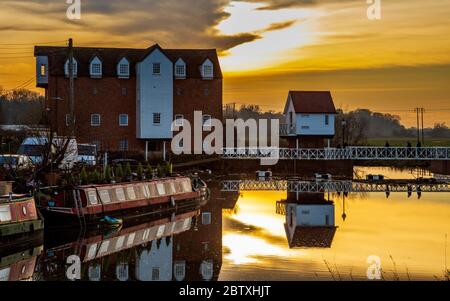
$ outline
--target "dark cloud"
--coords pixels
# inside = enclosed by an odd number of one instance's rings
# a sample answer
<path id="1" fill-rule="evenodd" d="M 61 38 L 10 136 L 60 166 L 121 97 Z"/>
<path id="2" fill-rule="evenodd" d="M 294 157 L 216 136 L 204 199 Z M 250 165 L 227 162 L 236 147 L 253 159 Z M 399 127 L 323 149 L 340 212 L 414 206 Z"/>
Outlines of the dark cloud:
<path id="1" fill-rule="evenodd" d="M 34 31 L 43 30 L 46 26 L 53 31 L 67 32 L 67 34 L 78 34 L 95 39 L 101 44 L 107 45 L 109 41 L 122 41 L 120 46 L 126 46 L 127 42 L 142 47 L 139 43 L 159 42 L 163 47 L 191 47 L 216 48 L 220 51 L 225 51 L 238 45 L 250 42 L 260 38 L 259 33 L 242 33 L 234 35 L 224 35 L 213 28 L 230 15 L 225 12 L 225 7 L 230 4 L 230 0 L 137 0 L 132 1 L 114 0 L 81 0 L 82 6 L 82 19 L 78 21 L 71 21 L 66 18 L 66 11 L 69 5 L 65 1 L 59 0 L 18 0 L 16 1 L 8 1 L 5 5 L 17 12 L 17 16 L 28 16 L 40 19 L 45 26 L 41 25 L 26 24 L 26 18 L 18 18 L 16 24 L 8 24 L 7 30 Z M 97 40 L 97 36 L 103 38 Z"/>
<path id="2" fill-rule="evenodd" d="M 236 0 L 242 2 L 262 3 L 265 5 L 258 9 L 261 10 L 276 10 L 289 8 L 300 7 L 307 7 L 312 5 L 316 5 L 330 3 L 337 3 L 357 1 L 359 0 Z"/>

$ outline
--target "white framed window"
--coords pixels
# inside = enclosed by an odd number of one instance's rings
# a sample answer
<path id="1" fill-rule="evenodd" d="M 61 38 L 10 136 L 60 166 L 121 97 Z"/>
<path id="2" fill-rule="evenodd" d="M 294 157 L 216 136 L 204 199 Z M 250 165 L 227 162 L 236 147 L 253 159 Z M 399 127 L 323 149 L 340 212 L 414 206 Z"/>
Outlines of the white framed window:
<path id="1" fill-rule="evenodd" d="M 174 276 L 177 281 L 183 281 L 186 275 L 186 263 L 181 261 L 179 262 L 175 262 L 174 265 Z"/>
<path id="2" fill-rule="evenodd" d="M 41 64 L 40 67 L 40 75 L 41 77 L 45 77 L 47 74 L 47 69 L 45 64 Z"/>
<path id="3" fill-rule="evenodd" d="M 101 60 L 97 57 L 96 57 L 91 61 L 90 66 L 90 72 L 91 78 L 98 78 L 102 77 L 102 64 Z"/>
<path id="4" fill-rule="evenodd" d="M 101 126 L 101 115 L 99 114 L 91 114 L 91 126 L 92 126 L 96 127 Z"/>
<path id="5" fill-rule="evenodd" d="M 211 115 L 203 115 L 203 126 L 206 127 L 211 127 L 212 125 L 212 119 Z"/>
<path id="6" fill-rule="evenodd" d="M 160 125 L 161 123 L 161 113 L 153 113 L 153 124 L 156 125 Z"/>
<path id="7" fill-rule="evenodd" d="M 161 64 L 159 63 L 153 63 L 153 75 L 160 75 L 161 73 Z"/>
<path id="8" fill-rule="evenodd" d="M 175 116 L 175 125 L 180 127 L 184 125 L 184 116 L 182 114 L 178 114 L 176 115 Z"/>
<path id="9" fill-rule="evenodd" d="M 129 125 L 128 114 L 120 114 L 119 117 L 119 125 L 123 127 L 127 126 Z"/>
<path id="10" fill-rule="evenodd" d="M 75 58 L 73 58 L 73 76 L 76 77 L 77 77 L 78 64 Z M 70 74 L 69 69 L 69 59 L 67 59 L 65 65 L 65 76 L 68 77 L 69 77 Z"/>
<path id="11" fill-rule="evenodd" d="M 329 115 L 325 115 L 325 125 L 329 125 L 330 123 L 330 116 Z"/>
<path id="12" fill-rule="evenodd" d="M 202 215 L 202 225 L 210 225 L 212 220 L 212 217 L 210 212 L 203 212 Z"/>
<path id="13" fill-rule="evenodd" d="M 117 72 L 118 78 L 124 79 L 128 79 L 130 76 L 130 66 L 129 62 L 126 58 L 122 58 L 119 62 L 117 66 Z"/>
<path id="14" fill-rule="evenodd" d="M 208 80 L 209 80 L 213 79 L 214 75 L 214 67 L 212 62 L 208 59 L 202 64 L 201 68 L 202 78 Z"/>
<path id="15" fill-rule="evenodd" d="M 179 79 L 182 79 L 186 78 L 186 65 L 184 61 L 181 58 L 176 62 L 175 67 L 175 77 Z"/>
<path id="16" fill-rule="evenodd" d="M 119 150 L 122 151 L 128 151 L 129 147 L 128 141 L 127 139 L 123 139 L 119 141 Z"/>

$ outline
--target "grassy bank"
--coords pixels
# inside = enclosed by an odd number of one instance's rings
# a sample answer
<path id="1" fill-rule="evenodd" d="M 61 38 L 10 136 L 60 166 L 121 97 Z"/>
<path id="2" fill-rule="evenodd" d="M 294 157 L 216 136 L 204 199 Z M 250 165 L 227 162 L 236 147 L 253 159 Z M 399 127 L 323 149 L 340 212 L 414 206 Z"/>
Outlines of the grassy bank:
<path id="1" fill-rule="evenodd" d="M 414 146 L 418 141 L 414 138 L 369 138 L 366 143 L 370 146 L 376 146 L 381 147 L 385 146 L 387 140 L 389 142 L 390 146 L 395 147 L 403 147 L 407 145 L 408 141 Z M 424 146 L 435 147 L 450 147 L 450 137 L 448 138 L 426 138 Z"/>

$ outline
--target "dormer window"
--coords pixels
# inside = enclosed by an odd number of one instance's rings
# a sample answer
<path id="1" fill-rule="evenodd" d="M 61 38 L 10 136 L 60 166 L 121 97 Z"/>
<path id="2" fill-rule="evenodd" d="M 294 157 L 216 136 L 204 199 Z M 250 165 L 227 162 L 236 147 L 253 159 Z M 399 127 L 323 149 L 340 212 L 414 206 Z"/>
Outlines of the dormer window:
<path id="1" fill-rule="evenodd" d="M 128 79 L 130 76 L 130 66 L 129 62 L 126 58 L 122 58 L 122 60 L 118 63 L 117 67 L 117 71 L 118 77 L 124 79 Z"/>
<path id="2" fill-rule="evenodd" d="M 73 58 L 73 76 L 76 77 L 77 77 L 77 72 L 78 66 L 77 62 L 75 58 Z M 69 69 L 69 60 L 68 58 L 65 64 L 65 76 L 68 77 L 69 77 L 70 74 Z"/>
<path id="3" fill-rule="evenodd" d="M 101 78 L 102 76 L 102 63 L 98 57 L 96 57 L 91 61 L 90 66 L 90 74 L 91 78 Z"/>
<path id="4" fill-rule="evenodd" d="M 203 80 L 204 79 L 213 79 L 214 69 L 213 63 L 212 63 L 209 59 L 205 61 L 201 67 L 201 72 Z"/>
<path id="5" fill-rule="evenodd" d="M 185 79 L 186 77 L 186 65 L 184 61 L 180 58 L 176 63 L 175 66 L 175 78 L 180 79 Z"/>

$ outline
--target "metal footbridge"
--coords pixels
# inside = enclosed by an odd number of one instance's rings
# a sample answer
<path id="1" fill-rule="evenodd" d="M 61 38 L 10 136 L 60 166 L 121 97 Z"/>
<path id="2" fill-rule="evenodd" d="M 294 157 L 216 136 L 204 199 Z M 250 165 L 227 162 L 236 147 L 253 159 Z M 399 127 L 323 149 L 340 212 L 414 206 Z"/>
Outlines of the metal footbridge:
<path id="1" fill-rule="evenodd" d="M 258 191 L 284 191 L 298 193 L 358 193 L 381 192 L 385 193 L 398 192 L 418 193 L 427 192 L 433 192 L 450 193 L 450 182 L 436 182 L 399 180 L 375 182 L 373 181 L 360 181 L 342 180 L 320 181 L 279 180 L 270 180 L 266 181 L 250 180 L 231 180 L 221 182 L 223 192 Z"/>
<path id="2" fill-rule="evenodd" d="M 301 149 L 283 148 L 224 148 L 222 156 L 225 159 L 260 159 L 277 158 L 281 160 L 374 160 L 411 161 L 433 161 L 450 160 L 450 147 L 422 147 L 418 148 L 414 147 L 355 147 L 340 148 Z"/>

